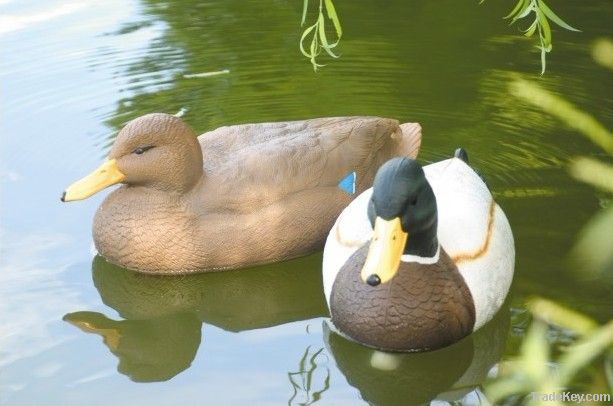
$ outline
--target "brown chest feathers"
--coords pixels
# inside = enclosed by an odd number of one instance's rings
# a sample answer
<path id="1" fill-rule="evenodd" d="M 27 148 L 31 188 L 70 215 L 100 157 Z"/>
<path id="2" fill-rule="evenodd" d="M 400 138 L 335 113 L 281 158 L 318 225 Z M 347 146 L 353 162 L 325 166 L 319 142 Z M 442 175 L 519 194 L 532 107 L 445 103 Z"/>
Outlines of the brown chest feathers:
<path id="1" fill-rule="evenodd" d="M 361 280 L 360 273 L 368 252 L 368 243 L 355 252 L 339 272 L 333 286 L 330 304 L 332 321 L 340 331 L 357 341 L 368 346 L 389 351 L 421 351 L 432 350 L 452 344 L 471 333 L 475 322 L 475 310 L 473 300 L 469 290 L 457 268 L 447 254 L 441 248 L 439 261 L 434 264 L 422 264 L 411 262 L 401 262 L 398 272 L 391 280 L 373 287 Z"/>

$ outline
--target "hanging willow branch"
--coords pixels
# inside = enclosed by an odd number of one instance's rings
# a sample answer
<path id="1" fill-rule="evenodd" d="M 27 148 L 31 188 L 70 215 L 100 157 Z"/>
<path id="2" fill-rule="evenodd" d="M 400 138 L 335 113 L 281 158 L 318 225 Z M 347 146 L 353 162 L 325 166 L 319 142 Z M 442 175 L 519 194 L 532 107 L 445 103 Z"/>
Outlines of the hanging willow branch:
<path id="1" fill-rule="evenodd" d="M 319 0 L 318 14 L 313 24 L 305 28 L 300 39 L 300 52 L 309 59 L 315 71 L 325 65 L 318 63 L 317 59 L 323 51 L 333 58 L 340 57 L 333 50 L 339 43 L 342 36 L 342 27 L 332 0 Z M 533 18 L 532 22 L 524 31 L 525 36 L 532 37 L 538 34 L 538 48 L 541 54 L 541 75 L 546 71 L 546 56 L 552 49 L 552 35 L 550 22 L 570 31 L 580 31 L 564 21 L 542 0 L 518 0 L 512 11 L 504 19 L 511 19 L 511 25 L 520 20 Z M 332 23 L 336 37 L 336 41 L 329 41 L 326 29 L 326 19 L 324 15 L 324 7 L 328 18 Z M 309 0 L 303 0 L 303 9 L 301 26 L 305 25 L 309 7 Z M 480 0 L 480 4 L 486 0 Z"/>
<path id="2" fill-rule="evenodd" d="M 342 28 L 332 0 L 319 0 L 318 16 L 314 23 L 304 30 L 300 40 L 300 52 L 309 59 L 315 71 L 325 65 L 317 63 L 317 58 L 323 49 L 329 55 L 334 58 L 340 57 L 334 53 L 333 49 L 338 45 L 342 35 Z M 327 37 L 325 22 L 323 11 L 324 5 L 328 17 L 332 22 L 336 36 L 336 41 L 330 42 Z M 309 0 L 304 0 L 302 19 L 301 25 L 304 26 L 307 17 Z M 310 45 L 304 46 L 310 41 Z"/>
<path id="3" fill-rule="evenodd" d="M 539 43 L 537 46 L 541 54 L 541 75 L 546 71 L 546 56 L 552 49 L 552 38 L 550 21 L 563 28 L 572 31 L 580 31 L 567 23 L 556 14 L 552 10 L 543 0 L 519 0 L 511 12 L 503 18 L 511 20 L 511 24 L 523 19 L 529 19 L 532 14 L 533 20 L 527 29 L 523 30 L 526 37 L 531 37 L 538 33 Z M 480 0 L 481 4 L 485 0 Z"/>

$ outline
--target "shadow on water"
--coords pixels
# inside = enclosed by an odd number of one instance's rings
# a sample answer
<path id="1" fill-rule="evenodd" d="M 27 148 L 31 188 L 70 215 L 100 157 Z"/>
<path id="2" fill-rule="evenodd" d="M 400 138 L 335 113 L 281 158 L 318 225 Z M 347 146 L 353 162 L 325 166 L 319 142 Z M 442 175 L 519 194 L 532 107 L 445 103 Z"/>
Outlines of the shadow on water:
<path id="1" fill-rule="evenodd" d="M 463 403 L 468 399 L 481 397 L 480 386 L 490 371 L 502 357 L 509 331 L 509 313 L 504 310 L 489 323 L 476 333 L 448 347 L 431 352 L 404 354 L 383 353 L 350 341 L 335 332 L 328 322 L 324 320 L 324 339 L 328 352 L 333 356 L 337 366 L 350 384 L 359 390 L 362 398 L 372 405 L 420 405 L 435 399 L 451 403 L 458 402 Z"/>
<path id="2" fill-rule="evenodd" d="M 136 381 L 161 381 L 169 379 L 190 366 L 201 342 L 201 328 L 203 323 L 216 326 L 228 331 L 235 332 L 268 327 L 327 315 L 320 273 L 321 255 L 314 255 L 291 261 L 245 270 L 180 276 L 155 276 L 136 273 L 109 263 L 99 256 L 92 263 L 94 283 L 104 303 L 117 311 L 124 320 L 114 320 L 101 313 L 85 311 L 73 312 L 65 315 L 63 319 L 88 333 L 94 333 L 103 337 L 103 342 L 119 360 L 118 370 Z"/>

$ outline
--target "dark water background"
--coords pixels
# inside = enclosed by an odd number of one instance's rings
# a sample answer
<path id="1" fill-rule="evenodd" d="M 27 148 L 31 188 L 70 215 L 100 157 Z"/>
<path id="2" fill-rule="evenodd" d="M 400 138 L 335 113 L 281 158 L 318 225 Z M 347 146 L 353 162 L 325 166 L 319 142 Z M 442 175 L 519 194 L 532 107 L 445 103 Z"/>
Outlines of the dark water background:
<path id="1" fill-rule="evenodd" d="M 605 196 L 569 177 L 566 164 L 575 155 L 603 155 L 587 140 L 552 117 L 510 95 L 509 84 L 517 78 L 532 80 L 589 112 L 609 128 L 613 128 L 613 74 L 591 59 L 593 40 L 612 36 L 613 4 L 606 0 L 550 2 L 561 16 L 584 32 L 554 31 L 554 46 L 545 76 L 539 77 L 540 60 L 531 43 L 501 20 L 515 2 L 405 1 L 335 1 L 344 27 L 340 61 L 332 61 L 316 75 L 298 50 L 302 1 L 200 1 L 116 0 L 93 2 L 0 0 L 0 61 L 2 116 L 0 122 L 0 404 L 152 404 L 299 404 L 319 400 L 320 404 L 419 404 L 437 398 L 479 404 L 480 386 L 488 372 L 495 373 L 495 363 L 515 355 L 528 323 L 524 303 L 532 294 L 551 298 L 605 321 L 612 316 L 610 284 L 569 268 L 566 256 L 583 225 L 607 202 Z M 512 224 L 517 248 L 516 273 L 510 296 L 499 318 L 484 331 L 446 350 L 392 359 L 393 372 L 374 368 L 378 355 L 329 333 L 323 321 L 326 315 L 320 276 L 321 254 L 256 270 L 173 278 L 156 278 L 134 274 L 92 258 L 91 219 L 105 192 L 83 202 L 63 206 L 58 199 L 65 186 L 100 164 L 121 125 L 132 118 L 154 111 L 173 113 L 186 109 L 184 117 L 199 133 L 228 124 L 342 115 L 377 115 L 420 122 L 425 130 L 421 159 L 431 162 L 446 157 L 459 145 L 468 150 L 472 163 L 482 171 Z M 204 78 L 186 78 L 182 75 L 229 69 L 230 74 Z M 86 334 L 70 323 L 105 334 Z"/>

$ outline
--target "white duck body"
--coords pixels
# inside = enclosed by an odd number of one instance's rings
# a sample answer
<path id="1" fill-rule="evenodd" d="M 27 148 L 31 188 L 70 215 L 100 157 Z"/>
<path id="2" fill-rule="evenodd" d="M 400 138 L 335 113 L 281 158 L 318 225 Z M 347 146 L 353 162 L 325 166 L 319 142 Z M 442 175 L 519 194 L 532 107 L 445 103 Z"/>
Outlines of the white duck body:
<path id="1" fill-rule="evenodd" d="M 438 227 L 437 234 L 440 245 L 447 253 L 456 265 L 472 296 L 475 309 L 475 322 L 473 331 L 481 327 L 490 320 L 500 308 L 506 297 L 513 277 L 515 258 L 514 240 L 509 223 L 504 213 L 494 200 L 487 186 L 472 168 L 459 158 L 452 158 L 423 167 L 426 178 L 435 194 L 438 214 Z M 372 194 L 372 187 L 362 193 L 344 209 L 328 235 L 323 256 L 323 280 L 326 299 L 329 307 L 333 284 L 339 271 L 352 254 L 371 239 L 373 230 L 367 214 L 368 203 Z M 438 261 L 438 253 L 432 258 L 423 258 L 411 255 L 402 255 L 402 262 L 432 263 Z"/>

